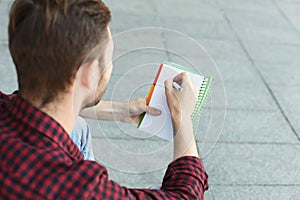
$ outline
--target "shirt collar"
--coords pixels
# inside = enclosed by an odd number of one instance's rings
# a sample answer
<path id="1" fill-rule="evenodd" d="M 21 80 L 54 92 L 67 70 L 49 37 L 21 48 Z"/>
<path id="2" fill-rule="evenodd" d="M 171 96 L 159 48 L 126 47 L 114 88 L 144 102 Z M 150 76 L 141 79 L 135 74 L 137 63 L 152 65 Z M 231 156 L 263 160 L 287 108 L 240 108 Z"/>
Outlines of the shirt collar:
<path id="1" fill-rule="evenodd" d="M 82 155 L 77 146 L 73 142 L 69 136 L 69 135 L 59 123 L 51 117 L 34 106 L 21 97 L 16 91 L 13 95 L 9 96 L 10 106 L 10 111 L 15 118 L 22 121 L 41 134 L 42 134 L 49 138 L 59 145 L 63 150 L 76 160 L 82 159 Z"/>

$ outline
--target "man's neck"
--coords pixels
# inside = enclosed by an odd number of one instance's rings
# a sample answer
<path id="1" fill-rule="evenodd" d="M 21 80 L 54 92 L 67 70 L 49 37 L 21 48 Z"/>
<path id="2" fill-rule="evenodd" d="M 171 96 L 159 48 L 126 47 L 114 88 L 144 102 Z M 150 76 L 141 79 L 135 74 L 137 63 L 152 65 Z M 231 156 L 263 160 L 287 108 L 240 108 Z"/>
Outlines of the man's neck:
<path id="1" fill-rule="evenodd" d="M 68 134 L 70 134 L 74 126 L 75 122 L 75 117 L 78 115 L 79 111 L 74 111 L 73 100 L 72 96 L 70 95 L 66 95 L 63 99 L 58 102 L 56 102 L 50 103 L 45 106 L 41 107 L 41 102 L 35 101 L 30 100 L 30 98 L 26 98 L 26 96 L 21 94 L 21 96 L 33 105 L 56 120 L 64 129 Z"/>
<path id="2" fill-rule="evenodd" d="M 58 104 L 53 105 L 49 104 L 47 107 L 41 108 L 41 110 L 56 120 L 65 130 L 68 134 L 70 134 L 74 126 L 75 122 L 75 114 L 74 114 L 72 102 L 68 103 L 67 102 L 63 102 Z"/>

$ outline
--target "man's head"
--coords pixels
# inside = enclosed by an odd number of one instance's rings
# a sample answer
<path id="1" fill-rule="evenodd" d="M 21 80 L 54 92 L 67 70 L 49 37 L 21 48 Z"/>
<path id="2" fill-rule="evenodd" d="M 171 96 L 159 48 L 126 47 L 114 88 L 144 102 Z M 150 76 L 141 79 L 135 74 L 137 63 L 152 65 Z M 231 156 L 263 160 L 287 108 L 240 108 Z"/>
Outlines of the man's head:
<path id="1" fill-rule="evenodd" d="M 40 102 L 40 108 L 54 101 L 59 101 L 59 98 L 75 89 L 86 89 L 78 93 L 84 95 L 83 100 L 84 106 L 91 104 L 95 101 L 87 91 L 94 91 L 94 99 L 102 95 L 111 71 L 110 66 L 107 70 L 107 65 L 111 63 L 111 50 L 106 52 L 108 47 L 111 48 L 110 32 L 108 26 L 110 19 L 110 11 L 101 0 L 15 0 L 10 11 L 9 32 L 9 48 L 17 71 L 20 94 L 35 102 Z M 100 88 L 93 88 L 94 81 L 97 87 L 100 79 Z M 101 79 L 105 79 L 103 84 Z"/>

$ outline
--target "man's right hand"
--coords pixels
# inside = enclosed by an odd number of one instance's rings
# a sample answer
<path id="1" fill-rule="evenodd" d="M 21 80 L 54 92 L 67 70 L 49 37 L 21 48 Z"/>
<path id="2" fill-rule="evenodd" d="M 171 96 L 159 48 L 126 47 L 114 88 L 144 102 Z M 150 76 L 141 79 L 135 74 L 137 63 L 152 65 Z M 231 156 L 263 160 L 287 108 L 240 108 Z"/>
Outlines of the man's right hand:
<path id="1" fill-rule="evenodd" d="M 172 119 L 174 134 L 174 160 L 180 157 L 185 156 L 194 156 L 199 157 L 194 136 L 192 123 L 191 116 L 195 107 L 197 99 L 197 93 L 195 92 L 195 88 L 191 82 L 187 73 L 183 73 L 179 74 L 175 77 L 173 79 L 169 79 L 165 81 L 165 90 L 167 101 L 170 111 Z M 175 82 L 182 86 L 183 90 L 179 91 L 172 87 L 172 82 Z"/>

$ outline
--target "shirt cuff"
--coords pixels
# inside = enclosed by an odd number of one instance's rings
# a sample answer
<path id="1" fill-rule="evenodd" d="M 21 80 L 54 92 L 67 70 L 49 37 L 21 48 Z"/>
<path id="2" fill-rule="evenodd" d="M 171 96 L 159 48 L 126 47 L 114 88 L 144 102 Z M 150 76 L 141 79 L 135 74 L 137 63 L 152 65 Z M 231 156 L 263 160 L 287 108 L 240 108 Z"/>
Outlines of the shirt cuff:
<path id="1" fill-rule="evenodd" d="M 176 174 L 185 174 L 196 178 L 199 180 L 203 187 L 204 191 L 208 189 L 209 188 L 208 181 L 208 175 L 201 161 L 198 157 L 192 156 L 183 156 L 170 163 L 166 172 L 163 183 Z"/>

